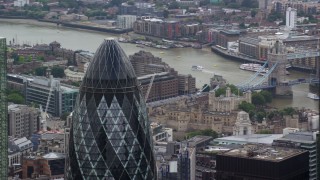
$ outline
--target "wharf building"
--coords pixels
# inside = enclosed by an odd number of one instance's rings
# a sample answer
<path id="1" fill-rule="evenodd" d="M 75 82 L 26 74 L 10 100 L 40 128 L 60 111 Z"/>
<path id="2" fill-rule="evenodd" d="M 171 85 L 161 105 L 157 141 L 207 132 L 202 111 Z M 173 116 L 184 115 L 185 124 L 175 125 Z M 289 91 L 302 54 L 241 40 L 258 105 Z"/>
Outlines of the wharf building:
<path id="1" fill-rule="evenodd" d="M 75 109 L 73 112 L 70 133 L 69 151 L 66 162 L 66 179 L 139 179 L 157 179 L 156 168 L 149 122 L 146 110 L 145 100 L 141 95 L 139 85 L 133 68 L 128 58 L 118 43 L 113 39 L 105 39 L 96 52 L 83 80 Z"/>
<path id="2" fill-rule="evenodd" d="M 289 7 L 288 7 L 286 11 L 286 27 L 289 29 L 294 29 L 296 27 L 297 19 L 297 10 L 293 8 Z"/>
<path id="3" fill-rule="evenodd" d="M 308 180 L 309 178 L 309 156 L 307 151 L 299 149 L 293 149 L 277 147 L 270 147 L 262 145 L 245 145 L 244 147 L 230 150 L 225 152 L 219 153 L 216 158 L 216 178 L 220 180 L 239 179 L 254 179 L 287 180 L 291 179 Z"/>
<path id="4" fill-rule="evenodd" d="M 132 29 L 133 27 L 133 23 L 137 20 L 137 16 L 131 15 L 118 15 L 117 18 L 117 27 L 123 29 Z"/>
<path id="5" fill-rule="evenodd" d="M 12 104 L 8 106 L 8 126 L 9 126 L 8 130 L 8 135 L 17 138 L 28 137 L 29 139 L 33 133 L 37 132 L 41 129 L 40 118 L 40 110 L 36 108 L 25 105 Z"/>
<path id="6" fill-rule="evenodd" d="M 150 84 L 151 77 L 155 75 L 155 78 L 153 82 L 147 102 L 150 102 L 169 98 L 174 97 L 179 95 L 192 94 L 196 92 L 196 82 L 195 78 L 190 75 L 184 75 L 180 74 L 164 62 L 163 63 L 161 58 L 153 56 L 150 52 L 140 51 L 130 56 L 129 57 L 130 61 L 138 77 L 138 81 L 141 83 L 142 89 L 142 94 L 146 94 L 148 88 Z"/>
<path id="7" fill-rule="evenodd" d="M 75 104 L 76 98 L 78 94 L 79 89 L 73 86 L 68 85 L 60 83 L 59 79 L 41 77 L 37 77 L 24 75 L 20 75 L 8 74 L 8 86 L 21 91 L 25 96 L 26 104 L 36 104 L 41 105 L 45 110 L 49 94 L 51 94 L 48 106 L 47 112 L 54 116 L 60 116 L 64 113 L 68 112 L 72 112 Z M 50 93 L 50 88 L 52 92 Z"/>
<path id="8" fill-rule="evenodd" d="M 178 21 L 164 21 L 160 19 L 152 18 L 148 19 L 144 19 L 135 21 L 133 25 L 133 29 L 135 33 L 154 36 L 157 37 L 169 39 L 176 39 L 185 37 L 189 37 L 196 36 L 199 31 L 203 30 L 203 26 L 199 24 L 183 24 L 182 22 Z"/>

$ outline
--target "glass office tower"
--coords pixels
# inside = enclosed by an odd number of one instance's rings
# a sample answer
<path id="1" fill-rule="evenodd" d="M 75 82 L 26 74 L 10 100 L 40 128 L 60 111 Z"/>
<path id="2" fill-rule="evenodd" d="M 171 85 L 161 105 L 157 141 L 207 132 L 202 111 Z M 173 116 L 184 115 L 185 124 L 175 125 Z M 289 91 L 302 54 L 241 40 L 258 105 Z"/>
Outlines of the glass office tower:
<path id="1" fill-rule="evenodd" d="M 149 125 L 144 98 L 142 98 L 136 76 L 132 66 L 124 52 L 117 42 L 112 39 L 105 39 L 97 50 L 93 59 L 86 73 L 81 86 L 75 109 L 72 115 L 72 127 L 70 132 L 69 151 L 69 156 L 67 160 L 67 168 L 66 179 L 74 179 L 78 180 L 85 179 L 112 179 L 116 180 L 139 179 L 156 179 L 156 170 L 154 157 L 152 147 L 152 139 L 150 135 Z"/>
<path id="2" fill-rule="evenodd" d="M 6 90 L 7 82 L 7 62 L 6 43 L 6 39 L 2 37 L 0 37 L 0 152 L 0 179 L 7 179 L 8 175 L 8 132 L 7 107 L 8 109 L 7 102 Z"/>

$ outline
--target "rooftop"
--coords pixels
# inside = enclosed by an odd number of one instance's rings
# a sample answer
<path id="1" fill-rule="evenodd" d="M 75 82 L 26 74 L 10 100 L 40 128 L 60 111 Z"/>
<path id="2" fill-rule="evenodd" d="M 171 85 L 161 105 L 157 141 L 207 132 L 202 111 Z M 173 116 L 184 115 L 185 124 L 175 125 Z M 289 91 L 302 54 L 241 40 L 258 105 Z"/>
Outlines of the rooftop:
<path id="1" fill-rule="evenodd" d="M 283 137 L 283 134 L 252 134 L 250 135 L 231 136 L 229 136 L 220 138 L 216 138 L 214 141 L 219 143 L 220 144 L 245 144 L 249 143 L 260 144 L 267 144 L 271 145 L 273 141 L 273 140 L 278 139 Z"/>
<path id="2" fill-rule="evenodd" d="M 296 132 L 294 133 L 290 133 L 284 136 L 283 137 L 278 139 L 279 140 L 288 140 L 293 142 L 304 143 L 313 143 L 316 141 L 313 138 L 313 132 Z"/>
<path id="3" fill-rule="evenodd" d="M 262 145 L 256 145 L 248 144 L 241 148 L 235 149 L 229 150 L 231 151 L 222 152 L 221 155 L 228 156 L 238 157 L 254 159 L 259 160 L 272 161 L 277 162 L 282 161 L 305 152 L 305 150 L 297 149 L 293 149 L 278 147 L 273 147 Z"/>

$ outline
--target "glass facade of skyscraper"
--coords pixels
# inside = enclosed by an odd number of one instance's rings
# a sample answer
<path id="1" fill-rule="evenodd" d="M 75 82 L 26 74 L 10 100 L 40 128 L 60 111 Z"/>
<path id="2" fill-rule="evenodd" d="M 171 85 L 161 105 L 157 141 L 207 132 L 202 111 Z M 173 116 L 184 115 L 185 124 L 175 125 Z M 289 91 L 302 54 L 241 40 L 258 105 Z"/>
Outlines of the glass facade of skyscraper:
<path id="1" fill-rule="evenodd" d="M 67 168 L 66 179 L 113 179 L 117 180 L 124 179 L 145 179 L 147 180 L 156 179 L 156 170 L 154 157 L 152 147 L 152 139 L 150 135 L 150 128 L 146 110 L 145 100 L 141 96 L 140 90 L 134 70 L 127 57 L 117 42 L 112 39 L 105 39 L 96 52 L 94 58 L 89 67 L 83 80 L 75 108 L 72 117 L 72 126 L 70 134 L 69 152 L 69 156 L 67 160 Z"/>
<path id="2" fill-rule="evenodd" d="M 6 89 L 7 83 L 7 60 L 6 43 L 6 39 L 1 37 L 0 38 L 0 179 L 7 179 L 8 169 L 8 133 L 7 108 L 8 108 L 7 103 Z"/>

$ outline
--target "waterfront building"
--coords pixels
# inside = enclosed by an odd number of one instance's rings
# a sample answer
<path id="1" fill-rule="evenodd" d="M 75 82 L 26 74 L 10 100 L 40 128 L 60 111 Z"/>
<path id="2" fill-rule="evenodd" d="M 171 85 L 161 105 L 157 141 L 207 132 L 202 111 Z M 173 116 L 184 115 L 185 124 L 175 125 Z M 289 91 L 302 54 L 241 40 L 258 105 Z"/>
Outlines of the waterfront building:
<path id="1" fill-rule="evenodd" d="M 64 154 L 56 153 L 47 153 L 49 154 L 42 155 L 32 154 L 23 158 L 22 169 L 22 179 L 36 179 L 40 178 L 47 179 L 60 179 L 64 177 L 65 160 L 65 156 Z"/>
<path id="2" fill-rule="evenodd" d="M 133 23 L 137 20 L 137 16 L 133 15 L 118 15 L 117 18 L 117 27 L 123 29 L 129 29 L 133 28 Z"/>
<path id="3" fill-rule="evenodd" d="M 63 84 L 63 86 L 58 79 L 51 78 L 37 77 L 32 77 L 30 78 L 25 78 L 25 96 L 27 104 L 35 103 L 43 106 L 41 107 L 46 108 L 48 98 L 49 94 L 51 95 L 49 105 L 48 103 L 48 108 L 47 112 L 55 116 L 60 116 L 64 113 L 68 112 L 72 112 L 74 107 L 77 95 L 79 90 L 75 87 Z M 50 94 L 50 89 L 52 91 Z"/>
<path id="4" fill-rule="evenodd" d="M 6 93 L 7 87 L 7 51 L 6 38 L 0 37 L 0 161 L 0 179 L 7 179 L 8 175 L 8 118 L 7 113 L 8 109 L 7 102 L 7 97 Z"/>
<path id="5" fill-rule="evenodd" d="M 29 5 L 29 0 L 15 0 L 13 4 L 15 7 L 24 7 L 25 5 Z"/>
<path id="6" fill-rule="evenodd" d="M 9 125 L 8 131 L 8 135 L 17 138 L 27 137 L 29 138 L 34 133 L 39 131 L 41 127 L 40 122 L 40 110 L 36 108 L 25 105 L 12 104 L 8 106 L 8 127 Z"/>
<path id="7" fill-rule="evenodd" d="M 249 114 L 244 111 L 239 111 L 237 117 L 236 122 L 233 128 L 233 134 L 234 136 L 243 135 L 249 135 L 253 134 L 253 131 L 251 121 L 249 117 Z"/>
<path id="8" fill-rule="evenodd" d="M 296 27 L 297 17 L 297 10 L 293 8 L 289 7 L 288 7 L 286 11 L 286 26 L 288 29 L 292 29 Z"/>
<path id="9" fill-rule="evenodd" d="M 309 175 L 308 169 L 309 159 L 308 152 L 304 150 L 298 149 L 293 149 L 277 147 L 273 147 L 262 145 L 245 145 L 244 147 L 240 148 L 233 149 L 225 152 L 219 153 L 216 158 L 216 178 L 220 180 L 239 179 L 255 179 L 286 180 L 290 179 L 309 180 Z"/>
<path id="10" fill-rule="evenodd" d="M 289 133 L 281 138 L 274 140 L 273 143 L 274 146 L 278 146 L 294 148 L 298 148 L 303 149 L 309 151 L 309 180 L 317 180 L 317 156 L 316 151 L 317 153 L 316 142 L 316 136 L 318 132 L 292 132 L 294 133 Z"/>
<path id="11" fill-rule="evenodd" d="M 145 100 L 141 95 L 139 86 L 133 68 L 124 52 L 118 43 L 113 39 L 105 39 L 96 52 L 83 80 L 75 109 L 72 115 L 72 125 L 70 133 L 69 152 L 67 160 L 67 170 L 66 179 L 129 179 L 156 179 L 156 167 L 153 152 L 153 148 L 149 122 L 146 110 Z"/>

